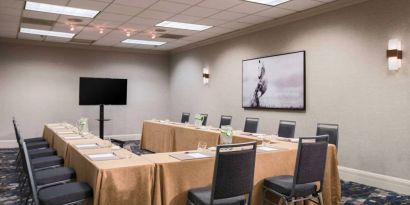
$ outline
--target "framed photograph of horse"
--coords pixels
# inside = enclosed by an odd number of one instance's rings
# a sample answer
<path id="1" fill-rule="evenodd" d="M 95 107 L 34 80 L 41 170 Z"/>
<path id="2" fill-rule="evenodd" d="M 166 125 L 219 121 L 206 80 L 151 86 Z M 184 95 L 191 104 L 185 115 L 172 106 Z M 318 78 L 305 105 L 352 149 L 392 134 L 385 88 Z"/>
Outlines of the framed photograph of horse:
<path id="1" fill-rule="evenodd" d="M 245 60 L 242 63 L 242 107 L 245 108 L 277 109 L 292 110 L 306 110 L 306 100 L 305 51 L 294 52 L 257 58 Z"/>

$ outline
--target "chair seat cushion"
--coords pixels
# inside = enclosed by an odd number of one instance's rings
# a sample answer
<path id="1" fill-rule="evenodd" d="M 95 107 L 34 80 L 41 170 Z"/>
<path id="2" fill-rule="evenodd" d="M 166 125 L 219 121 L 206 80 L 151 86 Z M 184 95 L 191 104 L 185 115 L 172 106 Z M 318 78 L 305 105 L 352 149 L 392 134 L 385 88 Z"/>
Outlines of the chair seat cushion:
<path id="1" fill-rule="evenodd" d="M 264 181 L 264 186 L 287 196 L 290 196 L 292 191 L 293 180 L 293 176 L 276 176 L 274 177 L 266 178 Z M 295 187 L 295 196 L 298 197 L 303 197 L 311 195 L 316 193 L 317 187 L 315 183 L 308 183 L 304 184 L 296 184 Z"/>
<path id="2" fill-rule="evenodd" d="M 197 205 L 208 205 L 210 204 L 211 194 L 211 187 L 202 187 L 204 188 L 199 188 L 193 189 L 188 192 L 188 200 L 194 204 Z M 245 201 L 245 196 L 240 196 L 236 197 L 233 197 L 224 199 L 220 199 L 214 200 L 214 205 L 245 205 L 246 199 Z"/>
<path id="3" fill-rule="evenodd" d="M 48 157 L 44 157 L 36 158 L 31 160 L 32 162 L 33 168 L 36 169 L 48 167 L 60 165 L 64 164 L 63 163 L 63 158 L 59 156 L 46 156 Z"/>
<path id="4" fill-rule="evenodd" d="M 40 141 L 36 142 L 26 143 L 27 149 L 30 150 L 34 149 L 45 148 L 49 147 L 49 146 L 48 142 L 44 141 Z"/>
<path id="5" fill-rule="evenodd" d="M 24 139 L 24 142 L 28 143 L 37 142 L 45 141 L 45 139 L 41 137 L 36 137 L 34 138 L 30 138 Z"/>
<path id="6" fill-rule="evenodd" d="M 38 185 L 43 185 L 72 179 L 75 177 L 75 172 L 73 169 L 65 167 L 57 167 L 59 168 L 45 169 L 47 170 L 36 171 L 34 174 L 37 184 Z"/>
<path id="7" fill-rule="evenodd" d="M 42 189 L 38 192 L 38 196 L 40 204 L 43 205 L 59 205 L 82 200 L 92 197 L 92 188 L 85 183 L 72 182 L 74 183 L 69 183 L 61 185 L 54 186 L 47 188 Z"/>
<path id="8" fill-rule="evenodd" d="M 37 149 L 29 150 L 28 153 L 31 159 L 33 159 L 41 157 L 56 155 L 56 150 L 52 148 L 47 148 L 43 149 Z"/>

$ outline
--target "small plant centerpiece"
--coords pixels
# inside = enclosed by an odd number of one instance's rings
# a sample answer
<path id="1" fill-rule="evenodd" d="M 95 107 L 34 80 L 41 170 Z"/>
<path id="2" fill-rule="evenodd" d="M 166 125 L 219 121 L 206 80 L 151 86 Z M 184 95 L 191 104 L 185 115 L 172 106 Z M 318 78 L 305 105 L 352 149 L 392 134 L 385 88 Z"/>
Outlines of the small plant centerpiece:
<path id="1" fill-rule="evenodd" d="M 204 115 L 200 114 L 196 114 L 195 117 L 195 127 L 197 127 L 197 128 L 201 127 L 204 119 Z"/>
<path id="2" fill-rule="evenodd" d="M 232 144 L 232 140 L 233 130 L 231 126 L 222 126 L 221 129 L 221 133 L 220 135 L 222 144 Z"/>
<path id="3" fill-rule="evenodd" d="M 79 128 L 78 126 L 79 132 L 80 134 L 87 133 L 88 131 L 88 118 L 80 118 L 79 123 Z"/>

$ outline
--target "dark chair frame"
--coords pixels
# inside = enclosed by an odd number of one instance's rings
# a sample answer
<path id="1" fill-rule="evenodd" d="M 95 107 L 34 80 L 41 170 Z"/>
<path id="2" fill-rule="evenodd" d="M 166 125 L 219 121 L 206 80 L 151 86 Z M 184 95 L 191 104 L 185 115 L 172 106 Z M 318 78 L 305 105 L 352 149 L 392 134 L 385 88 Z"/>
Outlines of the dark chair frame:
<path id="1" fill-rule="evenodd" d="M 227 150 L 229 152 L 231 152 L 240 151 L 244 149 L 238 150 L 234 150 L 235 148 L 244 147 L 253 147 L 245 150 L 252 150 L 253 152 L 253 160 L 251 165 L 252 167 L 251 171 L 250 176 L 252 179 L 249 185 L 250 187 L 249 193 L 246 194 L 248 194 L 247 201 L 246 205 L 251 205 L 253 187 L 254 175 L 254 170 L 256 159 L 256 152 L 257 146 L 256 142 L 248 142 L 246 143 L 231 144 L 225 145 L 218 145 L 216 151 L 216 156 L 212 183 L 210 201 L 210 205 L 214 205 L 215 197 L 215 193 L 217 181 L 218 165 L 220 158 L 220 153 L 222 153 Z M 189 198 L 188 200 L 188 204 L 194 204 L 193 202 L 189 201 Z"/>
<path id="2" fill-rule="evenodd" d="M 206 126 L 207 124 L 208 114 L 201 113 L 203 114 L 201 114 L 203 117 L 202 126 Z"/>
<path id="3" fill-rule="evenodd" d="M 259 122 L 259 118 L 251 117 L 246 117 L 245 119 L 244 132 L 246 132 L 248 131 L 245 131 L 246 125 L 248 121 L 252 120 L 258 122 L 256 124 L 256 128 L 255 133 L 257 133 L 258 129 Z"/>
<path id="4" fill-rule="evenodd" d="M 279 136 L 279 132 L 282 124 L 293 125 L 294 127 L 293 131 L 291 135 L 291 136 L 285 138 L 294 138 L 296 127 L 296 121 L 282 120 L 279 121 L 278 133 L 277 133 L 279 137 L 283 137 L 284 136 Z"/>
<path id="5" fill-rule="evenodd" d="M 336 145 L 336 150 L 338 150 L 338 146 L 339 134 L 339 126 L 338 124 L 326 123 L 317 123 L 316 135 L 319 135 L 319 129 L 320 127 L 335 128 L 337 131 L 336 135 L 335 138 L 336 136 L 336 140 L 335 147 Z M 331 135 L 330 137 L 329 135 L 329 141 L 330 139 Z"/>
<path id="6" fill-rule="evenodd" d="M 232 116 L 228 115 L 221 115 L 220 124 L 219 123 L 219 128 L 223 127 L 221 126 L 230 126 L 232 121 Z M 225 119 L 229 120 L 229 125 L 228 124 L 224 125 L 222 125 L 222 120 Z"/>
<path id="7" fill-rule="evenodd" d="M 181 123 L 185 123 L 184 120 L 184 116 L 188 116 L 188 118 L 186 122 L 189 122 L 190 114 L 189 112 L 183 112 L 181 118 Z"/>
<path id="8" fill-rule="evenodd" d="M 311 137 L 307 137 L 299 138 L 299 142 L 298 147 L 297 156 L 293 178 L 292 191 L 290 195 L 285 195 L 276 191 L 265 186 L 263 186 L 263 204 L 265 204 L 265 202 L 276 205 L 275 203 L 266 199 L 266 192 L 269 192 L 274 194 L 280 197 L 284 201 L 285 205 L 295 202 L 308 200 L 316 204 L 323 205 L 323 201 L 320 193 L 322 192 L 323 186 L 323 180 L 324 176 L 322 176 L 322 179 L 318 182 L 320 182 L 320 186 L 319 188 L 314 195 L 312 195 L 305 197 L 297 197 L 299 198 L 294 197 L 295 193 L 296 180 L 297 180 L 299 173 L 299 165 L 301 158 L 301 149 L 305 140 L 310 141 L 315 140 L 315 143 L 322 142 L 327 142 L 328 140 L 328 135 L 320 135 L 322 136 Z M 318 201 L 317 202 L 313 200 L 315 197 Z"/>

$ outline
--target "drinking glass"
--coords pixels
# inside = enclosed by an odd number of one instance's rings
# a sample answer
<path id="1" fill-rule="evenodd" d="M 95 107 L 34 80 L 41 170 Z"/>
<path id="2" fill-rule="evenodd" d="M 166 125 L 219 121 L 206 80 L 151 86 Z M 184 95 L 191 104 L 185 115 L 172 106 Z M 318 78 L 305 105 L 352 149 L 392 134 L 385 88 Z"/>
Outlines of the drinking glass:
<path id="1" fill-rule="evenodd" d="M 207 143 L 205 142 L 199 141 L 198 144 L 197 150 L 200 151 L 205 151 L 207 148 Z"/>
<path id="2" fill-rule="evenodd" d="M 264 135 L 266 136 L 262 136 L 262 145 L 265 146 L 269 146 L 271 140 L 271 136 L 269 135 Z"/>

